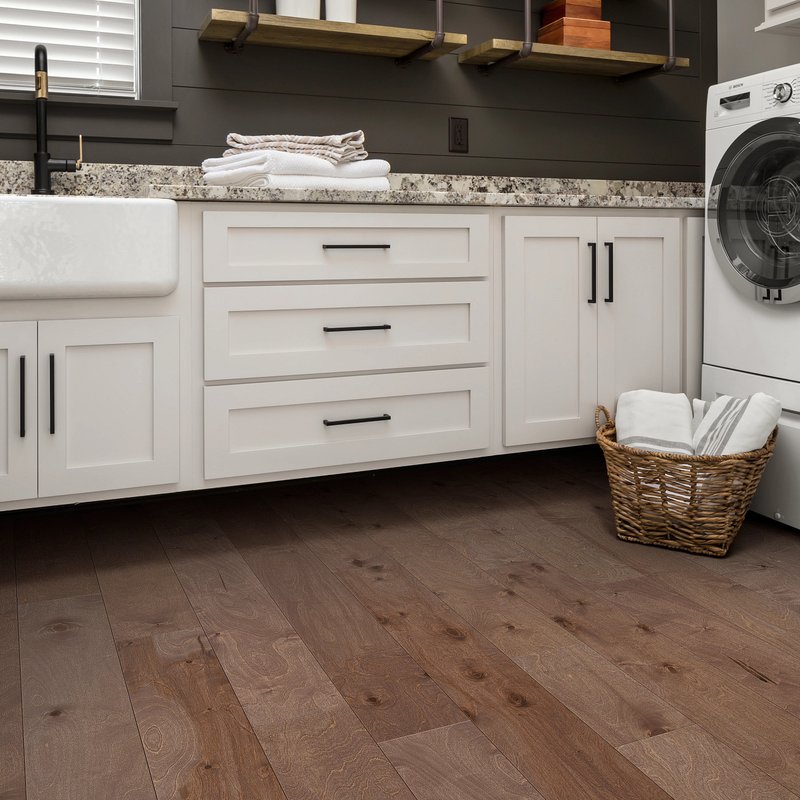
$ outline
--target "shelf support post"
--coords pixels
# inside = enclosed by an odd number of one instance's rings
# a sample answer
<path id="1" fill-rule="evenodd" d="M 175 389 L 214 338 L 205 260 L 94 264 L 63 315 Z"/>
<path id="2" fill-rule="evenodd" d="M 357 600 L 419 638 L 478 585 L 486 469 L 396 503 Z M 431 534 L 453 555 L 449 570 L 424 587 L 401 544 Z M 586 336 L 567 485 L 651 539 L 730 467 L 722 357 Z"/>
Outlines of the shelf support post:
<path id="1" fill-rule="evenodd" d="M 668 22 L 669 50 L 666 62 L 662 65 L 649 69 L 616 78 L 616 82 L 622 83 L 631 80 L 656 74 L 671 73 L 676 69 L 677 62 L 676 53 L 676 26 L 674 0 L 668 0 Z"/>
<path id="2" fill-rule="evenodd" d="M 446 35 L 445 30 L 445 23 L 444 0 L 436 0 L 436 29 L 433 40 L 423 45 L 416 50 L 402 57 L 396 59 L 395 63 L 400 67 L 404 67 L 428 54 L 439 50 L 444 44 Z"/>
<path id="3" fill-rule="evenodd" d="M 487 75 L 499 67 L 504 66 L 508 66 L 518 61 L 523 60 L 529 57 L 533 50 L 533 23 L 532 0 L 524 0 L 524 39 L 520 51 L 509 55 L 495 62 L 484 67 L 483 72 Z"/>
<path id="4" fill-rule="evenodd" d="M 259 22 L 259 0 L 249 0 L 249 7 L 248 20 L 245 26 L 235 39 L 225 45 L 225 50 L 232 54 L 239 54 L 244 48 L 245 42 L 253 32 L 257 29 Z"/>

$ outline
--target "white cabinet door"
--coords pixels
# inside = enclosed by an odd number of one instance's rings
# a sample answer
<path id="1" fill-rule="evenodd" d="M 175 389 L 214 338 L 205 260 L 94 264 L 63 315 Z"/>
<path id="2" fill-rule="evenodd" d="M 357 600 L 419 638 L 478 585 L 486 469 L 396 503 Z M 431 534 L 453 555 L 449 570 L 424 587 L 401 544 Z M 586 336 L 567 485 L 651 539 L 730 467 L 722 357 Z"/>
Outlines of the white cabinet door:
<path id="1" fill-rule="evenodd" d="M 39 322 L 39 493 L 42 497 L 174 483 L 179 479 L 179 333 L 177 317 L 96 319 Z"/>
<path id="2" fill-rule="evenodd" d="M 593 298 L 593 252 L 597 251 L 597 218 L 532 216 L 505 218 L 505 442 L 506 446 L 570 440 L 593 435 L 597 385 L 597 309 L 600 301 L 598 286 Z"/>
<path id="3" fill-rule="evenodd" d="M 682 388 L 682 361 L 681 244 L 680 221 L 676 218 L 617 218 L 599 218 L 598 227 L 600 262 L 599 298 L 598 391 L 599 402 L 613 410 L 619 394 L 632 389 L 649 389 L 678 393 Z"/>
<path id="4" fill-rule="evenodd" d="M 9 322 L 0 324 L 0 429 L 0 502 L 34 498 L 37 494 L 37 429 L 36 408 L 37 386 L 37 327 L 36 322 Z"/>

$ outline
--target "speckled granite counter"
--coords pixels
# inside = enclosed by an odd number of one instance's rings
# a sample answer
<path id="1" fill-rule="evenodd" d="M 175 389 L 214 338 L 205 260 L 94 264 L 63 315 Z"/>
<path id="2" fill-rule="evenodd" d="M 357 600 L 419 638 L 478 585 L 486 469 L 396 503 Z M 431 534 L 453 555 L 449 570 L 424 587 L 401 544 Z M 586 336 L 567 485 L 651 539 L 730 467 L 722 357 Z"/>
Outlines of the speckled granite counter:
<path id="1" fill-rule="evenodd" d="M 163 198 L 181 201 L 216 201 L 409 205 L 559 207 L 649 208 L 702 210 L 704 206 L 704 187 L 701 183 L 533 178 L 406 174 L 391 174 L 392 190 L 385 192 L 315 190 L 289 190 L 262 188 L 212 187 L 203 185 L 201 171 L 197 167 L 87 164 L 79 174 L 53 174 L 53 184 L 56 194 L 92 196 L 117 196 Z M 0 194 L 28 194 L 33 181 L 33 168 L 30 162 L 0 161 Z"/>

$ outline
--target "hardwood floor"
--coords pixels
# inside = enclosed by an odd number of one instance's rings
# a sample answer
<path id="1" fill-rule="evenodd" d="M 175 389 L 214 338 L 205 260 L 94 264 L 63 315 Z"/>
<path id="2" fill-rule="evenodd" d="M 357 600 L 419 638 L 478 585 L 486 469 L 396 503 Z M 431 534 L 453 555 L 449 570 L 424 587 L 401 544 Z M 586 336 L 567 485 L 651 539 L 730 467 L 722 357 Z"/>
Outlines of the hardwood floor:
<path id="1" fill-rule="evenodd" d="M 616 540 L 602 461 L 593 447 L 121 504 L 6 515 L 0 519 L 0 800 L 456 800 L 790 800 L 800 795 L 800 534 L 753 517 L 726 560 L 713 560 Z"/>

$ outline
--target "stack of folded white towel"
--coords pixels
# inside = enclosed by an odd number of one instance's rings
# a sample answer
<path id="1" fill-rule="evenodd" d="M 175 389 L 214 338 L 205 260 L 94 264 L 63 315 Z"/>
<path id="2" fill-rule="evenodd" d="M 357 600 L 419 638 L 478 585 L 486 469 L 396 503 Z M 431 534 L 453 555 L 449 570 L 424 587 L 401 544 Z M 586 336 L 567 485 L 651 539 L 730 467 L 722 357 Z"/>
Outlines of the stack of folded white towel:
<path id="1" fill-rule="evenodd" d="M 616 419 L 617 443 L 645 450 L 688 455 L 704 455 L 719 456 L 748 452 L 763 447 L 777 424 L 781 413 L 781 406 L 778 400 L 763 393 L 757 393 L 748 398 L 736 398 L 724 395 L 711 402 L 696 400 L 692 403 L 685 395 L 664 393 L 647 390 L 638 390 L 622 394 L 618 402 Z"/>
<path id="2" fill-rule="evenodd" d="M 390 187 L 388 177 L 391 167 L 387 161 L 369 158 L 364 146 L 365 136 L 361 130 L 351 133 L 327 136 L 270 135 L 248 136 L 232 133 L 227 138 L 228 149 L 221 158 L 211 158 L 202 163 L 205 183 L 209 185 L 266 188 L 297 189 L 326 189 L 372 191 L 388 191 Z"/>

